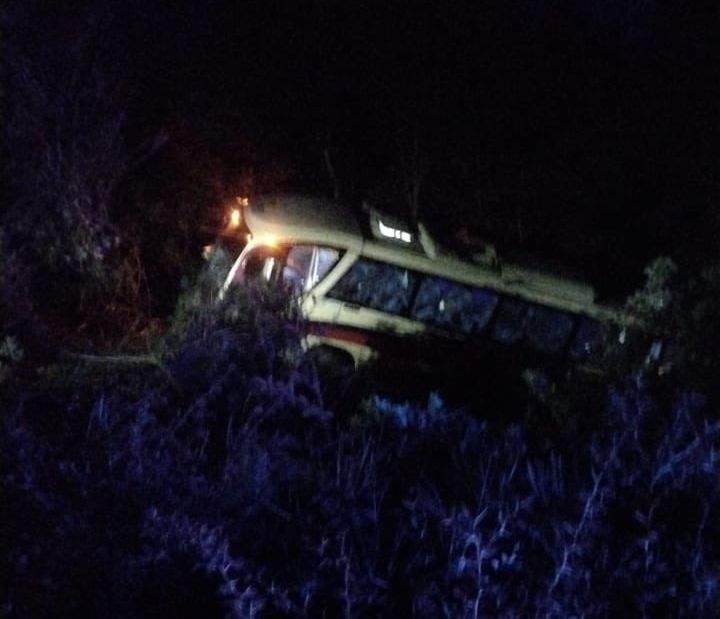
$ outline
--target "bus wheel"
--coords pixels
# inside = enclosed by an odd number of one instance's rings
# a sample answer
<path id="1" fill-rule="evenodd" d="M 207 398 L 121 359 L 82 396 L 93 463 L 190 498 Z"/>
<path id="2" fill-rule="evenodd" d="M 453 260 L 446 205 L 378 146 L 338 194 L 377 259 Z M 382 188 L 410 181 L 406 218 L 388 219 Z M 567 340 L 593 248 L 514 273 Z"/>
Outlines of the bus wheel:
<path id="1" fill-rule="evenodd" d="M 310 349 L 306 354 L 306 358 L 314 368 L 317 376 L 325 406 L 331 409 L 336 409 L 341 402 L 346 401 L 352 390 L 355 374 L 355 363 L 353 357 L 345 351 L 331 346 L 321 345 Z M 339 409 L 333 412 L 342 413 Z"/>

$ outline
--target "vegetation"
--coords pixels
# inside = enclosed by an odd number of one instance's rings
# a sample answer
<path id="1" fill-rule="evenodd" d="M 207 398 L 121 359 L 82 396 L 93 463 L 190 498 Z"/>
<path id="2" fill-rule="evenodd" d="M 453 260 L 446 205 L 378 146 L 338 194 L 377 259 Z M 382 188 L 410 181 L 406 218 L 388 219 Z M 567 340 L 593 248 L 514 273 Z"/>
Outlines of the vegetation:
<path id="1" fill-rule="evenodd" d="M 167 341 L 160 374 L 141 367 L 106 373 L 76 365 L 71 375 L 45 376 L 42 389 L 19 389 L 6 406 L 1 425 L 2 484 L 0 598 L 7 616 L 58 614 L 198 616 L 515 616 L 531 614 L 613 616 L 621 614 L 714 616 L 718 609 L 720 421 L 700 392 L 678 388 L 671 401 L 661 401 L 639 373 L 609 388 L 592 431 L 576 437 L 548 434 L 551 421 L 540 406 L 526 423 L 488 426 L 481 410 L 448 410 L 439 394 L 429 394 L 426 406 L 403 404 L 370 393 L 357 410 L 326 410 L 314 371 L 299 355 L 302 327 L 282 296 L 263 288 L 247 290 L 213 308 L 197 304 L 182 316 L 183 338 Z"/>
<path id="2" fill-rule="evenodd" d="M 0 215 L 0 613 L 4 616 L 419 616 L 719 616 L 720 612 L 720 338 L 716 133 L 713 64 L 706 61 L 714 19 L 681 5 L 556 3 L 489 3 L 472 16 L 433 6 L 411 23 L 391 5 L 372 20 L 294 5 L 267 18 L 228 3 L 214 13 L 203 3 L 156 4 L 91 0 L 68 4 L 10 0 L 2 4 L 2 211 Z M 537 368 L 520 368 L 524 381 L 489 375 L 460 393 L 402 393 L 407 375 L 387 390 L 371 367 L 349 397 L 330 397 L 300 346 L 304 325 L 281 294 L 262 288 L 245 290 L 219 304 L 213 295 L 232 255 L 218 249 L 201 271 L 201 250 L 234 197 L 287 189 L 332 194 L 358 206 L 366 199 L 430 221 L 469 256 L 490 240 L 500 248 L 543 253 L 593 274 L 609 293 L 625 292 L 649 256 L 671 252 L 648 267 L 645 284 L 627 303 L 644 328 L 610 334 L 594 380 L 573 369 L 551 381 Z"/>

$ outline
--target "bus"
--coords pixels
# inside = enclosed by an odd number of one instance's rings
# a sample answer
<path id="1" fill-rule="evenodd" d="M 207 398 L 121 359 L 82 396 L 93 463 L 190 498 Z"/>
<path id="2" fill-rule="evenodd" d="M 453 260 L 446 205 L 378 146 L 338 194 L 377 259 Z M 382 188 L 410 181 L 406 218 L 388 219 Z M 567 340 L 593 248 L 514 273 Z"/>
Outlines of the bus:
<path id="1" fill-rule="evenodd" d="M 277 194 L 245 201 L 235 217 L 247 234 L 245 247 L 234 262 L 222 286 L 221 298 L 231 286 L 255 279 L 282 283 L 296 293 L 297 302 L 309 328 L 305 345 L 333 364 L 356 367 L 379 356 L 419 357 L 417 342 L 431 343 L 423 348 L 435 356 L 469 346 L 493 356 L 507 351 L 524 359 L 538 359 L 538 363 L 567 362 L 583 363 L 599 351 L 607 324 L 624 325 L 628 319 L 621 311 L 596 302 L 594 288 L 584 283 L 517 265 L 501 263 L 492 258 L 478 262 L 464 259 L 439 245 L 421 223 L 413 229 L 400 220 L 368 208 L 363 220 L 346 207 L 325 199 Z"/>

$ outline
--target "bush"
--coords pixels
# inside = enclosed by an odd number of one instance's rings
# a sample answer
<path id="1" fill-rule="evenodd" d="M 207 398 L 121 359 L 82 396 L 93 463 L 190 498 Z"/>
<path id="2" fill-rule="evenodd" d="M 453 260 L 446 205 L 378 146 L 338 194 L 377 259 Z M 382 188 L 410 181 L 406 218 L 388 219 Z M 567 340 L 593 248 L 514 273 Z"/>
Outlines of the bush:
<path id="1" fill-rule="evenodd" d="M 5 105 L 0 148 L 3 158 L 0 173 L 4 182 L 4 210 L 0 218 L 3 231 L 2 259 L 6 268 L 2 297 L 15 328 L 23 331 L 23 337 L 31 338 L 37 321 L 49 327 L 44 333 L 45 347 L 51 334 L 56 339 L 74 334 L 82 324 L 89 331 L 89 323 L 105 312 L 114 291 L 122 284 L 123 270 L 134 249 L 125 242 L 114 213 L 122 183 L 164 144 L 165 136 L 160 132 L 142 140 L 127 116 L 132 96 L 126 63 L 118 63 L 115 38 L 119 14 L 105 2 L 91 1 L 56 11 L 47 8 L 47 3 L 34 0 L 26 2 L 5 2 L 0 10 L 0 24 L 7 36 L 3 38 L 4 83 L 3 96 Z"/>
<path id="2" fill-rule="evenodd" d="M 704 393 L 713 399 L 715 406 L 720 395 L 720 377 L 716 361 L 720 352 L 720 290 L 720 265 L 710 264 L 698 272 L 682 271 L 670 258 L 658 258 L 645 269 L 646 282 L 643 288 L 628 299 L 627 307 L 644 325 L 643 332 L 635 335 L 632 343 L 636 354 L 625 357 L 631 360 L 635 370 L 643 364 L 656 375 L 665 376 L 666 388 L 672 390 L 674 385 L 679 384 Z M 663 351 L 658 363 L 651 363 L 647 355 L 653 340 L 663 342 Z"/>
<path id="3" fill-rule="evenodd" d="M 709 410 L 700 395 L 680 392 L 671 407 L 659 407 L 645 384 L 637 379 L 613 390 L 595 432 L 574 442 L 535 448 L 536 439 L 520 424 L 494 431 L 474 415 L 447 409 L 437 394 L 423 407 L 370 397 L 363 418 L 324 411 L 312 370 L 299 361 L 300 329 L 288 316 L 284 299 L 260 288 L 187 320 L 187 334 L 167 353 L 168 386 L 153 386 L 133 401 L 116 388 L 100 394 L 89 408 L 79 398 L 47 393 L 19 398 L 2 418 L 2 488 L 0 556 L 0 599 L 8 616 L 78 613 L 126 615 L 339 616 L 619 615 L 624 614 L 712 616 L 717 609 L 720 507 L 718 445 L 720 424 L 704 420 Z"/>

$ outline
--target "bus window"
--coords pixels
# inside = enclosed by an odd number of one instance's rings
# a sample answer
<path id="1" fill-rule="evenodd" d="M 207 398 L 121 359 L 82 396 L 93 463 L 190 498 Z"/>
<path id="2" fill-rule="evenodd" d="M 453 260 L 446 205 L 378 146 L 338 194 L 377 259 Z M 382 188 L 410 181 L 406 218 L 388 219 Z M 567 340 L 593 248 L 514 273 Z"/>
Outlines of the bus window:
<path id="1" fill-rule="evenodd" d="M 299 292 L 304 290 L 308 281 L 313 257 L 314 247 L 307 245 L 297 245 L 290 248 L 287 254 L 282 273 L 283 282 L 287 285 L 294 291 Z"/>
<path id="2" fill-rule="evenodd" d="M 499 342 L 505 344 L 512 344 L 518 342 L 521 338 L 523 334 L 526 315 L 529 308 L 527 304 L 517 299 L 509 297 L 503 297 L 497 311 L 493 327 L 493 338 Z"/>
<path id="3" fill-rule="evenodd" d="M 574 322 L 573 317 L 566 313 L 542 306 L 532 306 L 528 312 L 526 322 L 526 334 L 531 345 L 542 352 L 551 353 L 558 353 L 563 349 L 573 328 Z"/>
<path id="4" fill-rule="evenodd" d="M 318 283 L 339 260 L 340 254 L 337 249 L 304 245 L 297 245 L 290 248 L 287 254 L 283 271 L 283 281 L 294 290 L 298 292 L 310 290 L 314 285 Z"/>
<path id="5" fill-rule="evenodd" d="M 599 352 L 605 337 L 605 330 L 602 324 L 589 318 L 582 318 L 570 348 L 570 356 L 576 359 L 586 359 L 598 353 Z"/>
<path id="6" fill-rule="evenodd" d="M 485 290 L 472 288 L 437 277 L 426 277 L 419 288 L 412 312 L 412 318 L 440 327 L 468 334 L 481 331 L 486 325 L 497 303 L 497 295 Z"/>
<path id="7" fill-rule="evenodd" d="M 270 249 L 264 246 L 259 246 L 248 254 L 243 261 L 241 267 L 236 273 L 233 283 L 237 283 L 257 280 L 262 279 L 266 281 L 276 281 L 278 274 L 281 261 L 276 251 Z"/>
<path id="8" fill-rule="evenodd" d="M 320 282 L 340 259 L 340 252 L 336 249 L 324 247 L 316 247 L 315 256 L 315 260 L 313 264 L 308 289 Z"/>
<path id="9" fill-rule="evenodd" d="M 400 314 L 408 311 L 416 277 L 415 273 L 397 266 L 365 259 L 358 259 L 330 292 L 328 296 L 343 301 L 394 314 Z"/>

